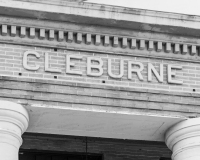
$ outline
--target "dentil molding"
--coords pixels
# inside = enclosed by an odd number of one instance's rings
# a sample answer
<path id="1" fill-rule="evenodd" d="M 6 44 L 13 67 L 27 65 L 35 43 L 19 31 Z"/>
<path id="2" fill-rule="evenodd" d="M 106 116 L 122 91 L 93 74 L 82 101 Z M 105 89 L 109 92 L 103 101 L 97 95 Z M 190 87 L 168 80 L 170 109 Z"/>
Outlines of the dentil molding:
<path id="1" fill-rule="evenodd" d="M 15 25 L 7 24 L 1 24 L 0 27 L 1 31 L 0 36 L 0 42 L 12 43 L 17 44 L 23 44 L 30 45 L 62 48 L 66 49 L 77 48 L 87 48 L 98 52 L 98 49 L 104 51 L 108 53 L 117 51 L 122 53 L 125 55 L 129 54 L 129 55 L 136 56 L 144 55 L 158 57 L 173 57 L 176 59 L 198 60 L 199 55 L 200 51 L 200 45 L 196 44 L 188 43 L 183 43 L 172 41 L 167 41 L 152 39 L 145 39 L 136 37 L 132 37 L 115 35 L 104 34 L 100 33 L 86 32 L 69 30 L 65 30 L 53 28 L 49 28 L 26 26 Z M 133 52 L 138 54 L 131 54 Z"/>

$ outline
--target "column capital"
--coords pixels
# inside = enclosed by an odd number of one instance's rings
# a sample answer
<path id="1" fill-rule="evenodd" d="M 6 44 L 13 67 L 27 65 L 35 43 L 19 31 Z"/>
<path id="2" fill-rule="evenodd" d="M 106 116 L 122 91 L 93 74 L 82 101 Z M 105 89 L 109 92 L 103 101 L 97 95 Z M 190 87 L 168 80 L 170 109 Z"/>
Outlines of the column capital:
<path id="1" fill-rule="evenodd" d="M 0 100 L 0 121 L 8 121 L 13 123 L 19 126 L 21 130 L 21 134 L 23 134 L 26 130 L 28 127 L 29 120 L 29 116 L 28 113 L 24 107 L 19 104 L 13 102 L 5 101 Z"/>
<path id="2" fill-rule="evenodd" d="M 200 118 L 192 118 L 194 119 L 189 119 L 181 122 L 173 126 L 166 132 L 165 136 L 165 140 L 167 147 L 173 151 L 172 157 L 172 160 L 195 160 L 200 159 Z"/>
<path id="3" fill-rule="evenodd" d="M 29 120 L 29 116 L 25 108 L 19 104 L 11 102 L 5 101 L 1 101 L 0 99 L 0 155 L 1 159 L 8 160 L 18 160 L 18 150 L 22 143 L 22 139 L 21 136 L 26 130 L 28 126 Z"/>

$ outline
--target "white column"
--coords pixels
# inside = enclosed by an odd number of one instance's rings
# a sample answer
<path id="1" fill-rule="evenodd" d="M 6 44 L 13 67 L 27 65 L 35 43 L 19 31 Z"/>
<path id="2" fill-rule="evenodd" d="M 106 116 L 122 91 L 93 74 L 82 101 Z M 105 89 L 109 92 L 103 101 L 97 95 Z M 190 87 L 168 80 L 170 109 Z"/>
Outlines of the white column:
<path id="1" fill-rule="evenodd" d="M 169 149 L 171 149 L 173 153 L 172 156 L 172 160 L 200 160 L 200 118 L 192 118 L 194 119 L 189 119 L 181 122 L 171 127 L 166 133 L 165 137 L 165 141 Z"/>
<path id="2" fill-rule="evenodd" d="M 26 109 L 19 104 L 17 104 L 12 102 L 4 101 L 0 101 L 0 159 L 3 160 L 18 160 L 18 155 L 19 147 L 20 147 L 22 143 L 22 139 L 21 136 L 27 128 L 28 127 L 29 117 L 27 112 Z"/>

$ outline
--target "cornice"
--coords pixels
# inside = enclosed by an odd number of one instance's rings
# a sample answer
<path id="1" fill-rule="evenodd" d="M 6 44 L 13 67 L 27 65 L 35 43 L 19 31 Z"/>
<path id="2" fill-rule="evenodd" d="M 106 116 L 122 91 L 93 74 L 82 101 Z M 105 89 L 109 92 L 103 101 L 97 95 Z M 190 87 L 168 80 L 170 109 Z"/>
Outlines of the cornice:
<path id="1" fill-rule="evenodd" d="M 116 13 L 121 13 L 135 15 L 145 16 L 156 17 L 172 19 L 176 19 L 182 21 L 200 21 L 200 16 L 194 15 L 181 14 L 177 13 L 167 12 L 150 10 L 133 8 L 124 7 L 111 5 L 100 4 L 84 2 L 82 0 L 76 1 L 80 3 L 71 3 L 74 1 L 72 0 L 70 4 L 69 2 L 71 1 L 65 0 L 10 0 L 13 1 L 25 2 L 39 4 L 44 4 L 58 6 L 64 6 L 69 7 L 80 8 L 90 10 L 104 11 Z M 112 16 L 113 20 L 115 18 L 117 18 Z M 107 18 L 109 18 L 108 15 Z M 161 22 L 156 22 L 159 23 Z"/>
<path id="2" fill-rule="evenodd" d="M 76 50 L 80 50 L 92 52 L 97 52 L 109 54 L 115 54 L 125 56 L 129 55 L 130 56 L 145 57 L 161 59 L 168 59 L 189 62 L 195 62 L 199 63 L 200 57 L 199 58 L 200 49 L 200 45 L 191 43 L 184 43 L 173 41 L 167 41 L 155 39 L 135 37 L 124 36 L 118 35 L 97 33 L 91 32 L 84 32 L 75 30 L 65 30 L 57 28 L 48 28 L 31 26 L 8 24 L 1 24 L 0 27 L 1 31 L 0 38 L 0 42 L 29 45 L 50 47 L 53 48 L 69 49 Z"/>
<path id="3" fill-rule="evenodd" d="M 22 17 L 55 21 L 64 22 L 71 22 L 87 24 L 92 25 L 98 25 L 102 26 L 122 28 L 127 29 L 134 29 L 143 31 L 156 32 L 171 34 L 183 35 L 200 37 L 200 32 L 198 31 L 200 28 L 200 17 L 198 16 L 179 14 L 163 12 L 138 9 L 121 7 L 111 6 L 80 2 L 78 3 L 69 3 L 68 1 L 58 0 L 49 0 L 51 1 L 43 0 L 0 0 L 0 14 L 5 15 L 18 17 Z"/>
<path id="4" fill-rule="evenodd" d="M 34 3 L 49 4 L 54 5 L 69 6 L 67 5 L 71 6 L 72 4 L 72 7 L 74 3 L 77 4 L 75 3 L 80 3 L 85 1 L 87 0 L 12 0 L 14 1 L 29 2 Z"/>

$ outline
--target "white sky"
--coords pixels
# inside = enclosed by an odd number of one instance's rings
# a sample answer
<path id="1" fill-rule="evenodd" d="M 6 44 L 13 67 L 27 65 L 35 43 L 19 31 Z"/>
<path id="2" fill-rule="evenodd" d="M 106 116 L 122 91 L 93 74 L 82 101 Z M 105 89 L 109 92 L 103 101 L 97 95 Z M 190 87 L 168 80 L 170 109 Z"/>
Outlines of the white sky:
<path id="1" fill-rule="evenodd" d="M 182 13 L 192 15 L 200 15 L 200 0 L 87 0 L 87 2 L 112 5 L 128 7 L 132 8 L 136 8 L 161 11 L 169 12 Z"/>

